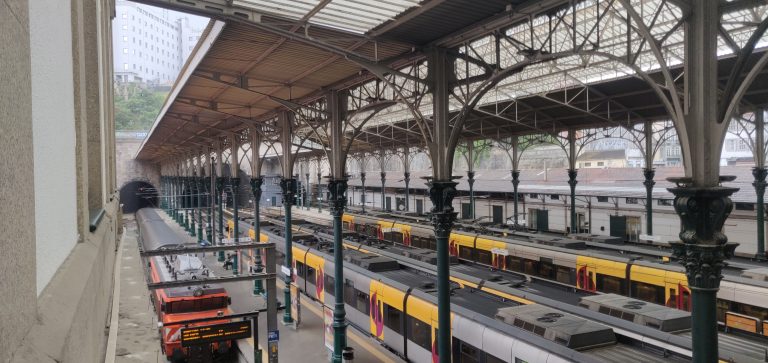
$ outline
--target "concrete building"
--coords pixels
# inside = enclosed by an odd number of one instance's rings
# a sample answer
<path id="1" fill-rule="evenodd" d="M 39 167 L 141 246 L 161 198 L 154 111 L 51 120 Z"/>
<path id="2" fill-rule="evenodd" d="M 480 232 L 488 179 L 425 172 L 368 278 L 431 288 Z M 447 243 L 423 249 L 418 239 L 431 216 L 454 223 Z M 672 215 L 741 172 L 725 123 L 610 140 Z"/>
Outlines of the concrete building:
<path id="1" fill-rule="evenodd" d="M 116 4 L 116 16 L 114 23 L 113 43 L 115 51 L 114 59 L 115 80 L 122 82 L 141 82 L 159 85 L 169 84 L 173 82 L 186 59 L 202 33 L 202 29 L 196 28 L 187 17 L 176 17 L 169 11 L 128 1 L 118 0 Z"/>
<path id="2" fill-rule="evenodd" d="M 112 76 L 112 18 L 115 14 L 113 0 L 15 0 L 0 3 L 0 122 L 0 200 L 3 206 L 0 216 L 0 227 L 4 236 L 0 241 L 3 257 L 0 269 L 0 362 L 94 362 L 103 360 L 113 280 L 113 268 L 120 225 L 119 201 L 116 195 Z"/>

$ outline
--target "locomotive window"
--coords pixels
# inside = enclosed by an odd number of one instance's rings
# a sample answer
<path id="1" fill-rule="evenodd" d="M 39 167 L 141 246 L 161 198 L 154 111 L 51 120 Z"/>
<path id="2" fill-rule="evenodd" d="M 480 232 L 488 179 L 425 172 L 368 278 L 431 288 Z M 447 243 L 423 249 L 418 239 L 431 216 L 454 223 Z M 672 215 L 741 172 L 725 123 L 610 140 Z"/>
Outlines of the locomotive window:
<path id="1" fill-rule="evenodd" d="M 325 280 L 324 284 L 326 291 L 331 293 L 332 295 L 335 291 L 335 284 L 334 286 L 335 281 L 333 277 L 326 274 L 325 276 Z"/>
<path id="2" fill-rule="evenodd" d="M 732 304 L 732 311 L 737 313 L 755 317 L 759 319 L 768 319 L 768 309 L 763 308 L 747 304 L 734 302 Z"/>
<path id="3" fill-rule="evenodd" d="M 641 300 L 647 301 L 663 305 L 665 305 L 665 296 L 663 287 L 640 282 L 633 281 L 631 284 L 631 290 L 632 296 Z"/>
<path id="4" fill-rule="evenodd" d="M 426 350 L 431 351 L 431 329 L 430 325 L 416 318 L 410 317 L 412 316 L 407 316 L 407 338 L 413 342 Z"/>
<path id="5" fill-rule="evenodd" d="M 602 292 L 609 293 L 623 294 L 625 290 L 625 283 L 624 279 L 619 278 L 611 276 L 601 274 L 597 274 L 597 290 Z"/>
<path id="6" fill-rule="evenodd" d="M 390 329 L 397 333 L 402 335 L 401 321 L 402 315 L 401 311 L 395 308 L 388 305 L 389 304 L 384 304 L 384 324 Z"/>
<path id="7" fill-rule="evenodd" d="M 303 278 L 305 275 L 305 266 L 302 262 L 296 261 L 296 274 L 301 277 Z"/>
<path id="8" fill-rule="evenodd" d="M 460 258 L 468 260 L 472 260 L 472 252 L 473 248 L 472 247 L 458 246 Z"/>
<path id="9" fill-rule="evenodd" d="M 538 275 L 545 278 L 550 279 L 554 277 L 555 277 L 554 265 L 553 264 L 550 258 L 550 261 L 540 261 L 539 264 Z"/>
<path id="10" fill-rule="evenodd" d="M 210 298 L 199 298 L 192 300 L 181 300 L 168 303 L 166 307 L 166 312 L 170 314 L 185 313 L 209 310 L 222 309 L 227 307 L 227 301 L 226 297 L 214 297 Z"/>

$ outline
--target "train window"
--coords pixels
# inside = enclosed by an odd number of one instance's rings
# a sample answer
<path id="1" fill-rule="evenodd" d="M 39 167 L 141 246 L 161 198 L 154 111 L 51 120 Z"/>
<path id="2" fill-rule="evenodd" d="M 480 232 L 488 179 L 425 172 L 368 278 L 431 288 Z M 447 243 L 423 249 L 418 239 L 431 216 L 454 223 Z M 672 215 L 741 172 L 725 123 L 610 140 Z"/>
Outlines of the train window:
<path id="1" fill-rule="evenodd" d="M 524 267 L 523 272 L 530 275 L 534 275 L 538 274 L 538 261 L 535 261 L 524 259 L 523 263 Z"/>
<path id="2" fill-rule="evenodd" d="M 731 304 L 728 300 L 717 299 L 717 317 L 718 321 L 725 321 L 725 313 L 731 310 Z"/>
<path id="3" fill-rule="evenodd" d="M 306 280 L 307 282 L 312 284 L 316 284 L 316 270 L 310 266 L 306 266 Z"/>
<path id="4" fill-rule="evenodd" d="M 635 281 L 631 282 L 631 296 L 639 299 L 663 305 L 665 304 L 664 297 L 664 289 L 663 287 Z"/>
<path id="5" fill-rule="evenodd" d="M 406 320 L 407 322 L 407 334 L 406 338 L 410 340 L 419 346 L 431 352 L 431 329 L 430 325 L 416 318 L 410 317 L 412 316 L 407 316 Z"/>
<path id="6" fill-rule="evenodd" d="M 597 274 L 597 290 L 603 292 L 608 293 L 623 294 L 625 291 L 625 281 L 624 279 L 606 275 L 601 274 Z"/>
<path id="7" fill-rule="evenodd" d="M 732 304 L 732 311 L 737 313 L 746 315 L 754 317 L 760 319 L 765 320 L 763 319 L 768 319 L 768 309 L 763 308 L 747 304 L 734 302 Z"/>
<path id="8" fill-rule="evenodd" d="M 543 258 L 539 263 L 538 275 L 545 278 L 550 279 L 554 277 L 555 277 L 555 273 L 554 266 L 551 259 L 545 259 L 549 261 L 546 261 Z"/>
<path id="9" fill-rule="evenodd" d="M 506 361 L 502 359 L 500 359 L 496 357 L 486 353 L 486 358 L 485 362 L 488 363 L 506 363 Z"/>
<path id="10" fill-rule="evenodd" d="M 401 323 L 402 313 L 397 309 L 392 307 L 385 303 L 383 308 L 384 312 L 384 324 L 390 329 L 397 333 L 402 335 L 402 321 Z"/>
<path id="11" fill-rule="evenodd" d="M 368 294 L 355 289 L 356 301 L 356 309 L 362 312 L 367 315 L 370 315 L 370 311 L 369 296 Z"/>
<path id="12" fill-rule="evenodd" d="M 179 313 L 185 313 L 209 310 L 222 309 L 227 307 L 227 297 L 213 297 L 211 298 L 197 298 L 193 300 L 182 300 L 170 302 L 166 305 L 166 313 L 170 313 L 174 314 Z"/>
<path id="13" fill-rule="evenodd" d="M 453 345 L 453 362 L 460 363 L 480 363 L 480 350 L 477 348 L 461 340 L 454 337 L 452 347 Z"/>
<path id="14" fill-rule="evenodd" d="M 324 275 L 325 279 L 324 286 L 325 290 L 330 293 L 333 294 L 335 290 L 335 281 L 333 277 L 328 274 Z"/>
<path id="15" fill-rule="evenodd" d="M 523 270 L 521 258 L 513 256 L 507 256 L 507 270 L 517 271 L 519 272 Z"/>
<path id="16" fill-rule="evenodd" d="M 485 251 L 480 249 L 475 249 L 477 256 L 477 262 L 481 263 L 482 264 L 490 265 L 491 263 L 491 254 L 489 251 Z"/>
<path id="17" fill-rule="evenodd" d="M 576 276 L 575 269 L 562 266 L 557 266 L 557 273 L 556 280 L 559 282 L 572 285 L 575 285 Z"/>
<path id="18" fill-rule="evenodd" d="M 348 279 L 345 279 L 344 290 L 344 302 L 349 305 L 355 307 L 356 305 L 356 296 L 354 286 L 354 282 Z"/>
<path id="19" fill-rule="evenodd" d="M 458 248 L 459 258 L 467 260 L 471 260 L 472 258 L 472 252 L 473 248 L 457 245 L 456 247 Z"/>

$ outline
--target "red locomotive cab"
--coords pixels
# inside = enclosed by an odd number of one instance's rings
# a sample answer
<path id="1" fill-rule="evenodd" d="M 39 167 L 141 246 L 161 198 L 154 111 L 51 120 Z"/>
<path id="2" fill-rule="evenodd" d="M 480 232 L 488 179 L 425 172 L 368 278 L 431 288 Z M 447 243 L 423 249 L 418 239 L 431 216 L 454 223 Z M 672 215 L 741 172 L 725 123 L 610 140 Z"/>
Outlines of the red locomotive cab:
<path id="1" fill-rule="evenodd" d="M 178 297 L 168 296 L 161 306 L 160 314 L 164 326 L 159 328 L 162 339 L 162 349 L 167 358 L 172 361 L 182 360 L 190 356 L 190 349 L 181 347 L 181 330 L 186 327 L 200 326 L 225 323 L 230 321 L 229 319 L 213 320 L 202 323 L 182 324 L 174 324 L 194 319 L 213 318 L 230 314 L 228 306 L 230 299 L 223 289 L 213 289 L 214 291 L 206 291 L 202 289 L 195 289 L 191 296 Z M 207 353 L 224 353 L 232 349 L 232 342 L 227 342 L 212 343 Z"/>

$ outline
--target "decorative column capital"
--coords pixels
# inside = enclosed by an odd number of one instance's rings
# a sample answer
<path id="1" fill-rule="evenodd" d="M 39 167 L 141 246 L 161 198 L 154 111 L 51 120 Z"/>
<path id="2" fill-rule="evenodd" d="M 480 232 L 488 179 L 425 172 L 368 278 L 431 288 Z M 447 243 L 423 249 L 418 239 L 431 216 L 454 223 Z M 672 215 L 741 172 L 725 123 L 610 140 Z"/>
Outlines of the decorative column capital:
<path id="1" fill-rule="evenodd" d="M 643 170 L 643 174 L 645 179 L 643 183 L 643 185 L 649 188 L 653 187 L 656 183 L 653 179 L 654 179 L 655 175 L 655 169 L 651 168 L 644 168 Z"/>
<path id="2" fill-rule="evenodd" d="M 467 178 L 467 180 L 470 186 L 471 187 L 472 187 L 475 181 L 474 176 L 475 176 L 475 172 L 473 171 L 467 171 L 468 180 Z"/>
<path id="3" fill-rule="evenodd" d="M 262 188 L 263 182 L 263 177 L 259 176 L 260 177 L 252 177 L 250 180 L 251 189 L 255 199 L 257 201 L 261 199 L 262 191 L 261 186 Z"/>
<path id="4" fill-rule="evenodd" d="M 705 289 L 718 289 L 722 277 L 721 272 L 726 265 L 725 260 L 733 256 L 737 243 L 728 243 L 727 236 L 722 232 L 722 228 L 733 207 L 733 203 L 729 197 L 740 189 L 729 187 L 718 186 L 712 187 L 693 187 L 691 178 L 668 178 L 678 186 L 667 189 L 675 195 L 674 207 L 681 220 L 682 230 L 679 235 L 682 242 L 672 242 L 673 257 L 679 260 L 686 269 L 689 284 L 692 288 Z M 732 181 L 735 177 L 721 177 L 721 181 Z"/>
<path id="5" fill-rule="evenodd" d="M 216 180 L 216 189 L 219 193 L 223 191 L 223 190 L 225 179 L 224 177 L 217 177 Z"/>
<path id="6" fill-rule="evenodd" d="M 435 231 L 436 237 L 448 237 L 452 228 L 457 215 L 452 205 L 452 202 L 457 193 L 456 187 L 458 183 L 453 181 L 429 181 L 427 184 L 429 188 L 429 193 L 433 206 L 431 210 L 431 221 Z"/>
<path id="7" fill-rule="evenodd" d="M 768 168 L 761 167 L 757 167 L 752 169 L 752 174 L 754 178 L 754 182 L 751 184 L 756 188 L 756 192 L 760 194 L 764 192 L 767 184 L 766 181 L 766 177 L 768 177 Z"/>
<path id="8" fill-rule="evenodd" d="M 404 180 L 406 183 L 410 182 L 410 177 L 411 173 L 409 172 L 404 172 Z"/>
<path id="9" fill-rule="evenodd" d="M 518 186 L 520 181 L 519 182 L 520 171 L 518 170 L 511 170 L 512 183 L 514 187 L 516 187 Z"/>
<path id="10" fill-rule="evenodd" d="M 230 187 L 232 188 L 232 192 L 234 193 L 238 190 L 240 182 L 240 178 L 238 177 L 230 177 L 229 180 Z"/>
<path id="11" fill-rule="evenodd" d="M 283 204 L 288 204 L 292 205 L 293 203 L 297 188 L 296 179 L 290 178 L 281 178 L 280 185 L 281 189 L 283 198 Z"/>
<path id="12" fill-rule="evenodd" d="M 384 182 L 386 178 L 386 174 L 387 176 L 386 172 L 381 172 L 380 174 L 382 182 Z"/>
<path id="13" fill-rule="evenodd" d="M 340 179 L 333 179 L 328 182 L 328 189 L 330 193 L 330 199 L 329 201 L 331 213 L 334 217 L 341 217 L 344 213 L 347 201 L 346 197 L 346 193 L 348 186 L 348 182 L 346 178 Z"/>
<path id="14" fill-rule="evenodd" d="M 365 172 L 361 172 L 360 175 L 361 182 L 363 183 L 365 182 L 366 174 Z"/>
<path id="15" fill-rule="evenodd" d="M 569 169 L 567 170 L 568 176 L 569 178 L 568 183 L 573 190 L 578 183 L 577 179 L 576 181 L 578 170 L 574 169 Z"/>

